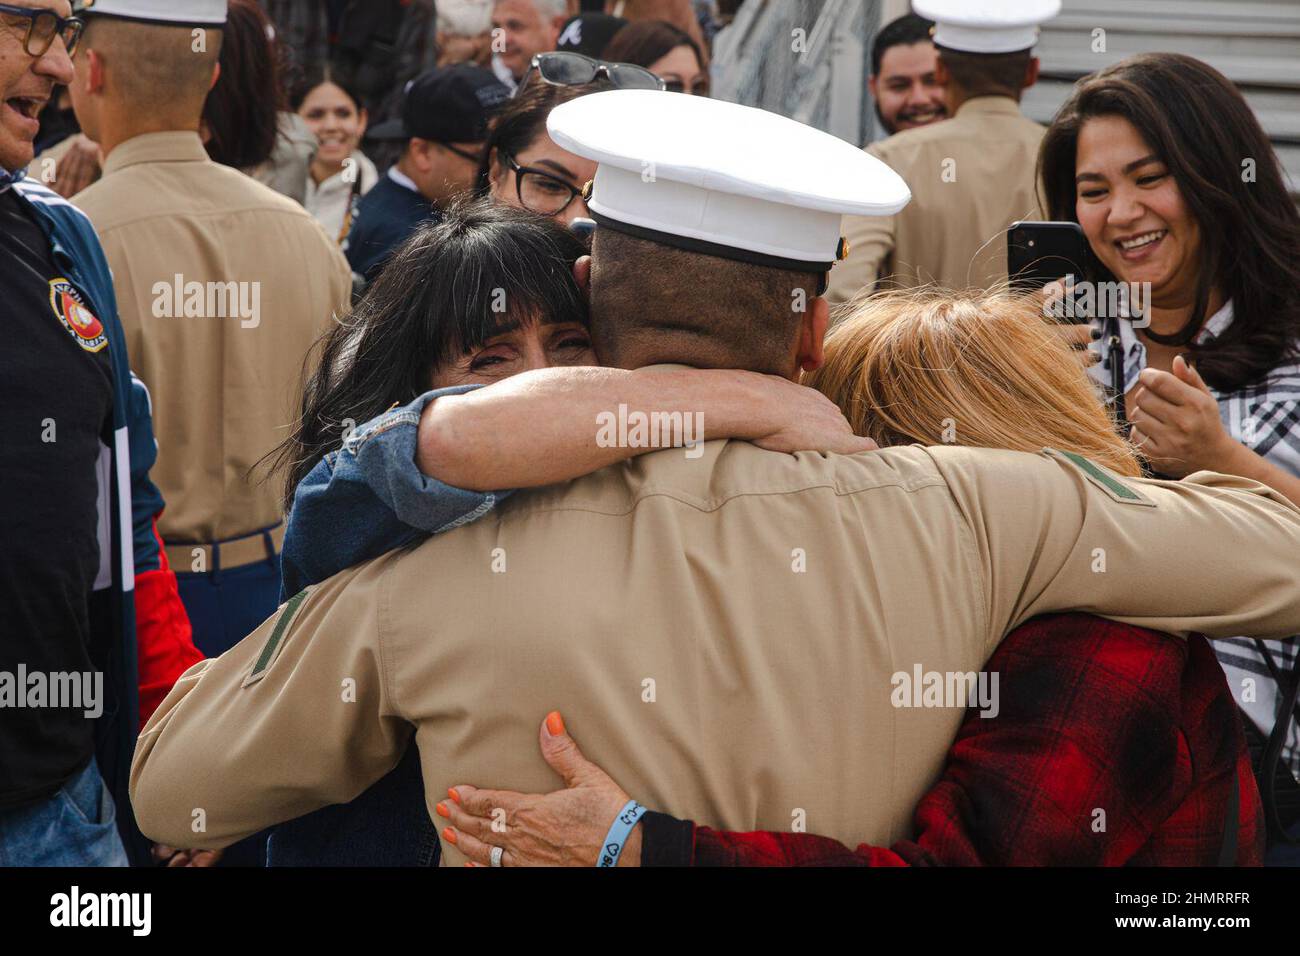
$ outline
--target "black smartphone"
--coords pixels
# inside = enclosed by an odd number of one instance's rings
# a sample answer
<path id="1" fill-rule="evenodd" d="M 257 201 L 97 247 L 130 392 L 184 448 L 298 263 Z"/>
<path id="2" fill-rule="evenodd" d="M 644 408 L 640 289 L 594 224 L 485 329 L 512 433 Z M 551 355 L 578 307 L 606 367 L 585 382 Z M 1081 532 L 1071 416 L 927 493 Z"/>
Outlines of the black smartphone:
<path id="1" fill-rule="evenodd" d="M 1012 224 L 1007 233 L 1008 277 L 1016 287 L 1039 287 L 1072 274 L 1077 281 L 1083 281 L 1092 275 L 1093 255 L 1080 225 L 1073 222 L 1035 221 L 1017 221 Z"/>
<path id="2" fill-rule="evenodd" d="M 1050 283 L 1072 277 L 1072 283 L 1081 283 L 1094 277 L 1093 255 L 1080 225 L 1073 222 L 1035 221 L 1017 221 L 1008 229 L 1008 276 L 1013 288 L 1021 290 L 1037 290 Z M 1076 315 L 1074 309 L 1060 309 L 1059 321 L 1068 324 L 1084 324 L 1089 320 L 1083 315 Z"/>

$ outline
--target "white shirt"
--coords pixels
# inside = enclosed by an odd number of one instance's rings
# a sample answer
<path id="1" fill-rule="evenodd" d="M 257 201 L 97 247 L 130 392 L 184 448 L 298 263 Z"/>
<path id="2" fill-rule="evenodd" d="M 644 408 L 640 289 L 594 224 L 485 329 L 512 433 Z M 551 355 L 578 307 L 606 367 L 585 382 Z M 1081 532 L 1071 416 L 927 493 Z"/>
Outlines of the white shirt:
<path id="1" fill-rule="evenodd" d="M 306 209 L 322 226 L 334 242 L 341 242 L 345 223 L 348 219 L 355 177 L 359 177 L 360 187 L 359 195 L 363 195 L 373 187 L 378 179 L 378 172 L 373 164 L 360 150 L 352 152 L 350 159 L 357 165 L 351 171 L 346 167 L 319 184 L 308 174 L 303 204 Z"/>
<path id="2" fill-rule="evenodd" d="M 402 172 L 394 165 L 387 170 L 387 175 L 390 180 L 403 187 L 413 192 L 420 192 L 419 188 L 411 178 Z"/>
<path id="3" fill-rule="evenodd" d="M 494 54 L 491 60 L 491 69 L 496 78 L 506 86 L 512 96 L 517 92 L 519 84 L 511 71 L 501 60 L 499 56 Z"/>

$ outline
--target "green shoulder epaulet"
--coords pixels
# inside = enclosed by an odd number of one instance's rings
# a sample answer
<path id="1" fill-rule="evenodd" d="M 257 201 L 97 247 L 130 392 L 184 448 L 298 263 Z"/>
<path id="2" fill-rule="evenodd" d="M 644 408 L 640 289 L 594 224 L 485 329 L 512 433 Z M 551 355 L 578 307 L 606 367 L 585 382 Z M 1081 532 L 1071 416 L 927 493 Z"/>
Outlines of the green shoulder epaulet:
<path id="1" fill-rule="evenodd" d="M 1113 474 L 1083 456 L 1076 453 L 1052 448 L 1043 448 L 1046 454 L 1063 459 L 1073 465 L 1093 484 L 1098 487 L 1114 500 L 1121 503 L 1155 507 L 1155 503 Z"/>
<path id="2" fill-rule="evenodd" d="M 260 680 L 273 660 L 298 609 L 312 589 L 309 587 L 299 592 L 287 601 L 281 610 L 272 631 L 256 661 L 255 665 L 241 686 L 246 687 Z"/>

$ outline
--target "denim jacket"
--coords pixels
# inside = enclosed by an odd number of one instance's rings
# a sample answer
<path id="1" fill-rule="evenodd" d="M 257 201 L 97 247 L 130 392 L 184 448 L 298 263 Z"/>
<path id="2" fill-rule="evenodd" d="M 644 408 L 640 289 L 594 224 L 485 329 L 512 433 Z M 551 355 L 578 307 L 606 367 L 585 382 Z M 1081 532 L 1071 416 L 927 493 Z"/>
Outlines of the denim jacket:
<path id="1" fill-rule="evenodd" d="M 355 429 L 339 450 L 328 454 L 296 487 L 282 549 L 282 600 L 342 570 L 427 536 L 470 523 L 493 509 L 511 491 L 477 492 L 456 488 L 421 474 L 416 464 L 418 425 L 425 406 L 440 397 L 465 393 L 482 386 L 466 384 L 428 392 L 406 405 L 391 410 Z"/>

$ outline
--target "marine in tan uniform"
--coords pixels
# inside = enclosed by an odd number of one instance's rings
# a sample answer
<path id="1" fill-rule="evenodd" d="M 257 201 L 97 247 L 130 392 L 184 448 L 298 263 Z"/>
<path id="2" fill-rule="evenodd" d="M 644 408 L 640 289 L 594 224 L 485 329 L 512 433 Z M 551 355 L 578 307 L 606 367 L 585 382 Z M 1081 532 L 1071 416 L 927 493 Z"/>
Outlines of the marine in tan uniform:
<path id="1" fill-rule="evenodd" d="M 1007 632 L 1036 614 L 1079 609 L 1166 631 L 1281 636 L 1300 628 L 1300 511 L 1260 484 L 1207 472 L 1181 483 L 1122 479 L 1071 455 L 912 446 L 852 456 L 771 453 L 741 441 L 711 441 L 701 449 L 664 449 L 562 486 L 519 493 L 480 521 L 342 573 L 296 596 L 236 649 L 187 671 L 141 734 L 132 774 L 132 803 L 144 833 L 171 845 L 223 846 L 258 829 L 358 795 L 394 767 L 410 742 L 419 748 L 429 814 L 452 784 L 480 782 L 526 791 L 548 790 L 554 779 L 538 752 L 517 745 L 560 702 L 586 753 L 648 805 L 731 829 L 783 829 L 797 820 L 834 839 L 887 843 L 907 834 L 915 802 L 936 777 L 963 714 L 962 706 L 894 707 L 895 673 L 977 671 Z M 820 297 L 791 313 L 836 247 L 840 212 L 906 196 L 893 174 L 860 152 L 786 119 L 715 101 L 644 90 L 587 95 L 553 112 L 549 132 L 563 147 L 600 163 L 588 207 L 599 217 L 591 267 L 592 333 L 605 363 L 630 369 L 668 360 L 794 375 L 818 362 L 829 309 Z M 808 195 L 802 161 L 753 168 L 757 144 L 789 138 L 790 155 L 818 166 L 818 195 Z"/>
<path id="2" fill-rule="evenodd" d="M 991 4 L 978 11 L 966 11 L 967 4 L 943 0 L 917 3 L 917 13 L 937 19 L 935 39 L 939 54 L 936 76 L 946 84 L 950 120 L 899 133 L 866 148 L 899 173 L 911 188 L 914 200 L 901 213 L 890 217 L 848 217 L 844 229 L 850 252 L 833 274 L 827 296 L 832 303 L 842 303 L 881 281 L 883 288 L 909 288 L 931 283 L 954 289 L 993 287 L 1007 280 L 1006 230 L 1014 221 L 1042 219 L 1036 189 L 1036 162 L 1045 128 L 1020 114 L 1020 93 L 1036 81 L 1039 65 L 1030 48 L 1014 49 L 1019 43 L 1033 43 L 1037 21 L 1053 16 L 1060 2 L 1008 4 L 1007 16 L 986 20 Z M 951 21 L 964 13 L 986 25 L 961 27 Z M 1026 26 L 1007 26 L 1006 19 L 1026 22 Z"/>
<path id="3" fill-rule="evenodd" d="M 74 104 L 85 132 L 100 143 L 106 157 L 103 178 L 74 199 L 93 221 L 109 258 L 133 366 L 152 393 L 159 458 L 153 473 L 169 504 L 158 525 L 202 649 L 214 654 L 233 644 L 273 610 L 278 596 L 278 564 L 274 559 L 283 526 L 277 488 L 247 473 L 284 438 L 295 416 L 303 363 L 312 342 L 350 302 L 350 272 L 340 252 L 303 208 L 237 171 L 209 161 L 197 130 L 204 98 L 213 81 L 225 15 L 225 0 L 101 0 L 86 11 L 89 26 L 75 62 Z"/>

